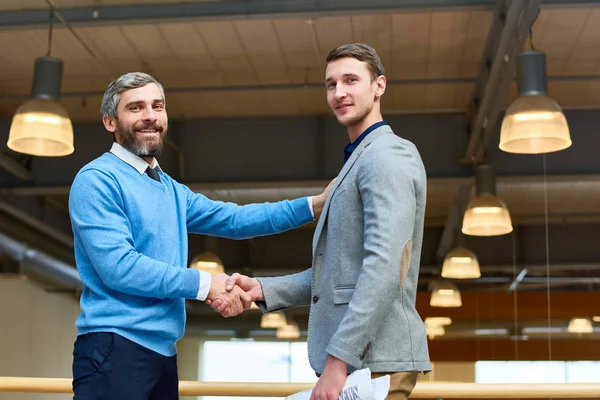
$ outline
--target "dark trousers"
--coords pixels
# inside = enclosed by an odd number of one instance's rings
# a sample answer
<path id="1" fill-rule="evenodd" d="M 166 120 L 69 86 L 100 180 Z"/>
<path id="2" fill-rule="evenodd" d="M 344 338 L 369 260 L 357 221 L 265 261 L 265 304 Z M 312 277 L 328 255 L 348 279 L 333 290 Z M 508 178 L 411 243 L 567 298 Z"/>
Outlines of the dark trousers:
<path id="1" fill-rule="evenodd" d="M 119 400 L 178 400 L 178 380 L 176 356 L 167 357 L 139 345 L 117 334 L 100 332 L 80 335 L 75 342 L 73 356 L 73 382 L 74 400 L 98 400 L 102 399 Z"/>

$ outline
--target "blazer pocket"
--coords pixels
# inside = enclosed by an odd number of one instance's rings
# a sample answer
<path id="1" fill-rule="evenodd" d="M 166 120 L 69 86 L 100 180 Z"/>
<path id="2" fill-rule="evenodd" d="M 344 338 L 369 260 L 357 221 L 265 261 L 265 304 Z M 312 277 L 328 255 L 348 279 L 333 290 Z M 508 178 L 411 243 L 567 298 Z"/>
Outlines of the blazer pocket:
<path id="1" fill-rule="evenodd" d="M 350 302 L 354 293 L 355 289 L 355 287 L 337 287 L 339 288 L 334 288 L 333 295 L 333 300 L 334 304 L 346 304 Z"/>

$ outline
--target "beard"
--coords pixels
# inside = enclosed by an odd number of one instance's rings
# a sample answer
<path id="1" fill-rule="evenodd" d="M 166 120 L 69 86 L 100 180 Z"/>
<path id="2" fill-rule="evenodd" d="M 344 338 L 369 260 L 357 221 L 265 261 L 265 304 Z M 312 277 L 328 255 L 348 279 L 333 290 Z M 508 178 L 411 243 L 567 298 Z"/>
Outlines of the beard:
<path id="1" fill-rule="evenodd" d="M 140 157 L 156 157 L 161 153 L 163 146 L 163 138 L 166 134 L 168 128 L 162 126 L 158 123 L 138 124 L 127 127 L 123 125 L 117 120 L 117 129 L 116 131 L 120 137 L 122 146 L 134 154 Z M 145 129 L 152 129 L 157 131 L 159 135 L 157 139 L 150 140 L 146 138 L 141 138 L 136 135 L 136 130 L 142 130 Z"/>
<path id="2" fill-rule="evenodd" d="M 367 117 L 371 112 L 373 108 L 371 104 L 371 107 L 365 106 L 361 107 L 360 109 L 356 108 L 356 114 L 347 118 L 343 118 L 346 116 L 337 116 L 338 122 L 342 124 L 343 126 L 348 127 L 359 123 Z"/>

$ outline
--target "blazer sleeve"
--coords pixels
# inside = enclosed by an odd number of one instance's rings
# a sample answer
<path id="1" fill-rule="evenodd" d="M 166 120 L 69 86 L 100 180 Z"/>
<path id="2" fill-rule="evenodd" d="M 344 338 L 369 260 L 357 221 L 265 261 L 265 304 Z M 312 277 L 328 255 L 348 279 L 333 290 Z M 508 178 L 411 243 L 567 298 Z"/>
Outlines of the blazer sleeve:
<path id="1" fill-rule="evenodd" d="M 374 339 L 378 329 L 390 310 L 393 301 L 401 291 L 400 274 L 402 253 L 405 247 L 411 245 L 416 213 L 416 191 L 420 180 L 424 177 L 422 163 L 415 147 L 411 144 L 386 142 L 384 147 L 374 148 L 370 155 L 362 160 L 357 173 L 358 187 L 363 204 L 364 222 L 364 257 L 356 286 L 346 313 L 339 326 L 328 345 L 327 352 L 359 369 L 362 364 L 361 354 L 365 353 Z"/>
<path id="2" fill-rule="evenodd" d="M 257 278 L 262 287 L 263 292 L 265 301 L 256 303 L 263 312 L 269 312 L 299 306 L 310 305 L 312 274 L 312 267 L 302 272 L 294 274 L 278 277 L 273 277 Z"/>

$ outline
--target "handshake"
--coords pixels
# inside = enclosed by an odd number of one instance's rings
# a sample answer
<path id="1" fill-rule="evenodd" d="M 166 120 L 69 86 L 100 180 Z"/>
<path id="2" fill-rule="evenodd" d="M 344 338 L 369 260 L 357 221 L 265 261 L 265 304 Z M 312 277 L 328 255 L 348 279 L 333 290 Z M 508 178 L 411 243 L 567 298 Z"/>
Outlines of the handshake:
<path id="1" fill-rule="evenodd" d="M 232 317 L 237 315 L 250 308 L 252 302 L 264 300 L 262 288 L 257 279 L 236 273 L 229 275 L 222 273 L 221 274 L 213 275 L 210 289 L 206 301 L 209 306 L 225 317 Z"/>

